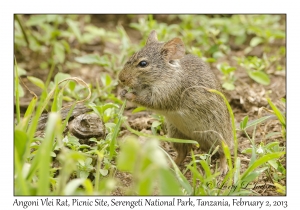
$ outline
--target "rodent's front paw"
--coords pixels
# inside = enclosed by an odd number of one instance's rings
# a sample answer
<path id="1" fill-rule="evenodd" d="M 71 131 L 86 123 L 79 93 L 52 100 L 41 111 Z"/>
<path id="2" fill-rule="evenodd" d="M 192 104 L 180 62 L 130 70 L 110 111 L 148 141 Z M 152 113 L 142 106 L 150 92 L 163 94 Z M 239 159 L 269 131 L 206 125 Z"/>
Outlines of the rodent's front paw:
<path id="1" fill-rule="evenodd" d="M 123 89 L 120 94 L 120 96 L 124 99 L 126 99 L 130 101 L 135 101 L 133 100 L 137 97 L 136 96 L 133 92 L 129 92 L 125 89 Z"/>
<path id="2" fill-rule="evenodd" d="M 130 101 L 134 101 L 136 97 L 137 96 L 133 93 L 131 92 L 129 92 L 125 94 L 125 99 L 126 99 Z"/>
<path id="3" fill-rule="evenodd" d="M 126 94 L 127 93 L 129 92 L 125 89 L 123 89 L 120 93 L 121 98 L 124 99 Z"/>

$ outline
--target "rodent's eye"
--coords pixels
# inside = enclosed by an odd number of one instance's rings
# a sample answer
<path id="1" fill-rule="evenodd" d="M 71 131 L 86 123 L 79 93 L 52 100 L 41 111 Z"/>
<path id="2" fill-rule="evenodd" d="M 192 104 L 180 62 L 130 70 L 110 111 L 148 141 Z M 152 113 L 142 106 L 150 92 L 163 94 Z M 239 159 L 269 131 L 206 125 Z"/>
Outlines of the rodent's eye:
<path id="1" fill-rule="evenodd" d="M 148 62 L 143 60 L 144 61 L 140 61 L 138 65 L 141 67 L 146 67 L 148 64 Z"/>

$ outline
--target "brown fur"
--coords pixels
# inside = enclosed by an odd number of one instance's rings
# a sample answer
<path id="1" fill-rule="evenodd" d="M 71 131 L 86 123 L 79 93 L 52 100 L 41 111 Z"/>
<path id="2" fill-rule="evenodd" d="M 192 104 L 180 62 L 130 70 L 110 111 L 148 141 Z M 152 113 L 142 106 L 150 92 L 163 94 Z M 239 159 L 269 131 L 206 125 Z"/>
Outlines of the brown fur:
<path id="1" fill-rule="evenodd" d="M 180 38 L 175 38 L 165 43 L 158 42 L 156 32 L 152 31 L 147 40 L 146 46 L 132 56 L 119 74 L 119 79 L 122 84 L 132 89 L 131 93 L 125 90 L 120 94 L 126 99 L 135 103 L 146 107 L 166 117 L 168 132 L 169 137 L 184 139 L 192 139 L 198 141 L 202 149 L 206 151 L 219 145 L 220 163 L 220 168 L 222 173 L 226 173 L 227 169 L 226 159 L 221 144 L 223 138 L 231 150 L 233 143 L 232 130 L 228 111 L 222 98 L 216 94 L 209 92 L 202 87 L 214 89 L 222 91 L 216 77 L 207 65 L 200 59 L 193 55 L 185 55 L 184 44 Z M 176 161 L 177 164 L 182 163 L 191 148 L 191 144 L 182 144 L 176 143 L 174 146 L 178 154 Z M 145 68 L 138 65 L 142 61 L 146 61 L 148 64 Z"/>

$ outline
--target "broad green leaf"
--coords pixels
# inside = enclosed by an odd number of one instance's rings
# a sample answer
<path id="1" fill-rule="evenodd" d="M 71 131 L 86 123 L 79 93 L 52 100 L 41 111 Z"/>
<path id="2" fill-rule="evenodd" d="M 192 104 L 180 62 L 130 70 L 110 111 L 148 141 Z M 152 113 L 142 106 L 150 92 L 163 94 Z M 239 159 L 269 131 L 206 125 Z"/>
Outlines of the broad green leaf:
<path id="1" fill-rule="evenodd" d="M 286 195 L 286 186 L 283 186 L 278 183 L 274 183 L 274 184 L 276 187 L 276 191 L 281 194 L 284 195 Z"/>
<path id="2" fill-rule="evenodd" d="M 85 163 L 86 165 L 90 165 L 92 162 L 92 158 L 87 158 L 85 161 Z"/>
<path id="3" fill-rule="evenodd" d="M 63 63 L 65 59 L 65 54 L 64 45 L 60 42 L 55 42 L 54 47 L 54 57 L 58 62 L 59 63 Z"/>
<path id="4" fill-rule="evenodd" d="M 70 90 L 73 91 L 74 91 L 76 86 L 76 82 L 74 81 L 70 81 L 68 85 Z"/>
<path id="5" fill-rule="evenodd" d="M 119 109 L 120 108 L 119 105 L 112 103 L 106 103 L 105 105 L 101 106 L 103 111 L 104 111 L 109 108 L 114 108 Z"/>
<path id="6" fill-rule="evenodd" d="M 267 139 L 272 137 L 275 136 L 281 135 L 281 132 L 272 132 L 268 133 L 265 137 Z"/>
<path id="7" fill-rule="evenodd" d="M 103 119 L 104 123 L 108 122 L 114 115 L 114 113 L 115 113 L 113 108 L 108 108 L 104 111 L 103 115 Z"/>
<path id="8" fill-rule="evenodd" d="M 155 180 L 155 179 L 157 176 L 157 170 L 153 170 L 153 166 L 152 168 L 151 165 L 145 169 L 147 170 L 142 172 L 143 174 L 140 179 L 138 183 L 137 189 L 138 193 L 138 195 L 151 195 L 153 191 L 153 187 Z"/>
<path id="9" fill-rule="evenodd" d="M 215 44 L 216 45 L 211 46 L 207 53 L 212 54 L 218 51 L 219 51 L 219 46 Z"/>
<path id="10" fill-rule="evenodd" d="M 84 185 L 82 184 L 86 181 L 85 180 L 84 178 L 76 178 L 78 179 L 74 179 L 69 182 L 66 186 L 64 190 L 64 195 L 74 195 L 77 188 L 79 188 L 80 185 Z"/>
<path id="11" fill-rule="evenodd" d="M 235 41 L 234 41 L 236 45 L 241 45 L 246 41 L 247 37 L 246 35 L 242 34 L 240 35 L 239 35 L 235 37 Z"/>
<path id="12" fill-rule="evenodd" d="M 227 90 L 234 90 L 235 88 L 234 84 L 228 82 L 224 82 L 222 85 L 223 88 Z"/>
<path id="13" fill-rule="evenodd" d="M 91 25 L 87 25 L 85 28 L 85 31 L 89 32 L 89 33 L 97 36 L 100 37 L 104 36 L 107 32 L 105 29 L 101 28 Z"/>
<path id="14" fill-rule="evenodd" d="M 162 122 L 156 121 L 155 121 L 152 123 L 152 127 L 156 127 L 162 124 L 160 123 Z"/>
<path id="15" fill-rule="evenodd" d="M 242 174 L 241 179 L 243 180 L 246 176 L 247 178 L 247 175 L 253 171 L 254 171 L 254 169 L 271 160 L 279 158 L 285 154 L 285 152 L 275 152 L 277 153 L 273 153 L 265 155 L 262 157 L 256 160 L 253 164 L 248 167 L 246 171 Z"/>
<path id="16" fill-rule="evenodd" d="M 90 147 L 90 146 L 85 144 L 81 144 L 79 147 L 79 149 L 89 149 Z"/>
<path id="17" fill-rule="evenodd" d="M 80 171 L 79 177 L 85 179 L 89 176 L 89 172 L 85 171 Z"/>
<path id="18" fill-rule="evenodd" d="M 245 117 L 244 117 L 242 122 L 240 123 L 240 127 L 242 130 L 246 128 L 248 121 L 248 116 L 247 116 Z"/>
<path id="19" fill-rule="evenodd" d="M 74 136 L 69 136 L 68 138 L 68 142 L 66 143 L 73 144 L 79 146 L 80 146 L 80 144 L 78 138 L 77 138 Z"/>
<path id="20" fill-rule="evenodd" d="M 92 180 L 86 179 L 83 183 L 83 187 L 84 185 L 86 195 L 93 195 L 94 189 L 93 190 L 93 185 L 91 181 Z"/>
<path id="21" fill-rule="evenodd" d="M 45 15 L 31 15 L 28 21 L 26 21 L 26 25 L 29 26 L 39 25 L 44 23 L 47 19 L 47 16 Z"/>
<path id="22" fill-rule="evenodd" d="M 264 85 L 268 85 L 270 84 L 270 80 L 269 76 L 265 73 L 261 71 L 248 71 L 248 74 L 250 77 L 251 78 L 255 81 L 259 83 Z"/>
<path id="23" fill-rule="evenodd" d="M 277 160 L 272 160 L 268 161 L 268 162 L 273 168 L 277 170 L 278 169 L 278 165 L 276 161 Z"/>
<path id="24" fill-rule="evenodd" d="M 138 155 L 140 148 L 141 150 L 140 146 L 137 141 L 132 137 L 130 137 L 125 140 L 125 141 L 121 146 L 120 152 L 118 157 L 117 160 L 117 168 L 122 171 L 124 171 L 133 172 L 135 164 L 138 159 Z"/>
<path id="25" fill-rule="evenodd" d="M 136 108 L 131 112 L 134 113 L 140 112 L 145 110 L 147 109 L 144 107 L 143 107 L 140 106 Z"/>
<path id="26" fill-rule="evenodd" d="M 265 167 L 261 168 L 250 173 L 244 178 L 240 181 L 243 183 L 244 186 L 246 182 L 247 183 L 248 183 L 254 180 L 263 172 L 267 169 L 268 169 L 268 167 Z"/>
<path id="27" fill-rule="evenodd" d="M 242 149 L 241 153 L 246 154 L 251 154 L 252 152 L 252 148 L 247 148 L 243 150 Z"/>
<path id="28" fill-rule="evenodd" d="M 224 53 L 220 52 L 222 51 L 216 51 L 218 52 L 214 52 L 212 56 L 213 58 L 217 59 L 223 57 L 224 57 Z"/>
<path id="29" fill-rule="evenodd" d="M 208 58 L 207 57 L 206 62 L 211 63 L 212 63 L 216 62 L 216 59 L 214 58 L 210 58 L 212 57 Z"/>
<path id="30" fill-rule="evenodd" d="M 268 143 L 265 147 L 266 149 L 270 149 L 271 148 L 279 145 L 281 143 L 279 142 L 272 142 Z M 279 133 L 279 132 L 278 131 L 278 133 Z"/>
<path id="31" fill-rule="evenodd" d="M 19 83 L 18 85 L 19 96 L 20 98 L 23 97 L 25 95 L 24 91 L 21 85 Z M 15 93 L 16 95 L 16 92 Z"/>
<path id="32" fill-rule="evenodd" d="M 93 54 L 87 54 L 89 55 L 85 55 L 80 57 L 75 57 L 75 60 L 80 63 L 87 64 L 97 64 L 103 66 L 107 66 L 109 65 L 108 60 L 107 58 L 103 56 L 101 58 L 99 55 Z"/>
<path id="33" fill-rule="evenodd" d="M 99 170 L 102 176 L 106 176 L 108 174 L 108 170 L 106 169 L 101 169 Z"/>
<path id="34" fill-rule="evenodd" d="M 27 74 L 27 71 L 22 68 L 18 66 L 17 67 L 18 75 L 19 77 Z"/>
<path id="35" fill-rule="evenodd" d="M 63 80 L 72 77 L 68 74 L 59 72 L 59 73 L 56 74 L 54 78 L 54 82 L 57 84 L 61 81 Z"/>
<path id="36" fill-rule="evenodd" d="M 260 37 L 253 37 L 250 42 L 250 46 L 253 47 L 257 46 L 258 45 L 263 42 L 263 39 Z"/>
<path id="37" fill-rule="evenodd" d="M 64 40 L 61 40 L 61 44 L 63 45 L 64 49 L 67 53 L 70 53 L 71 51 L 71 49 L 69 44 L 66 40 L 62 39 Z"/>
<path id="38" fill-rule="evenodd" d="M 272 117 L 270 114 L 269 116 L 265 116 L 261 118 L 248 122 L 245 128 L 246 129 L 250 128 L 251 127 L 259 124 Z"/>
<path id="39" fill-rule="evenodd" d="M 44 89 L 45 86 L 43 81 L 41 79 L 31 76 L 27 76 L 28 80 L 30 81 L 35 85 L 41 88 L 42 89 Z"/>
<path id="40" fill-rule="evenodd" d="M 78 23 L 70 19 L 66 19 L 68 20 L 66 21 L 69 26 L 77 39 L 79 43 L 82 43 L 82 39 L 81 32 L 79 28 Z"/>
<path id="41" fill-rule="evenodd" d="M 227 74 L 229 74 L 237 69 L 235 68 L 237 67 L 233 67 L 227 66 L 221 70 L 223 71 L 223 72 Z"/>
<path id="42" fill-rule="evenodd" d="M 104 74 L 100 76 L 101 81 L 104 86 L 108 86 L 111 85 L 112 81 L 112 77 L 111 79 L 110 75 L 106 74 Z"/>
<path id="43" fill-rule="evenodd" d="M 68 96 L 62 96 L 62 100 L 69 102 L 71 102 L 75 100 Z"/>

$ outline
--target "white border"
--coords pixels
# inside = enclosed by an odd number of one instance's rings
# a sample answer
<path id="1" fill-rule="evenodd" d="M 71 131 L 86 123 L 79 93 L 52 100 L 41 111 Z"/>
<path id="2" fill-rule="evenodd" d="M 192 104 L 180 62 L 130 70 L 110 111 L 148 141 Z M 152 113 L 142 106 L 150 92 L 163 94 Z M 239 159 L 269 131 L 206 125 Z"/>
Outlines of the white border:
<path id="1" fill-rule="evenodd" d="M 1 151 L 0 166 L 1 182 L 0 195 L 1 199 L 0 203 L 1 209 L 11 209 L 14 200 L 13 193 L 13 83 L 13 14 L 18 13 L 126 13 L 205 13 L 287 13 L 287 70 L 287 111 L 287 147 L 287 157 L 288 161 L 287 168 L 287 197 L 266 197 L 244 198 L 250 200 L 270 200 L 268 201 L 288 200 L 288 207 L 298 207 L 299 195 L 299 180 L 295 177 L 299 177 L 300 172 L 298 163 L 299 145 L 299 124 L 297 123 L 299 115 L 299 95 L 298 91 L 299 83 L 300 62 L 299 55 L 300 44 L 299 27 L 299 6 L 293 1 L 265 0 L 239 1 L 241 0 L 227 1 L 222 0 L 206 1 L 193 1 L 189 0 L 183 1 L 167 1 L 155 0 L 141 1 L 133 0 L 82 1 L 64 1 L 58 0 L 44 1 L 30 0 L 32 1 L 17 0 L 13 1 L 1 1 L 0 6 L 1 13 L 0 24 L 1 28 L 0 37 L 0 61 L 1 77 L 0 88 L 2 100 L 0 104 Z M 120 200 L 135 200 L 139 197 L 116 197 Z M 17 197 L 21 200 L 32 199 L 39 199 L 36 197 Z M 160 207 L 156 209 L 169 209 L 172 207 Z M 104 197 L 104 199 L 110 200 L 113 197 Z M 210 197 L 203 198 L 209 200 L 216 198 Z M 151 209 L 143 207 L 133 209 Z M 72 207 L 72 209 L 78 209 L 82 207 Z M 233 199 L 233 197 L 228 197 L 225 199 Z M 170 197 L 160 197 L 166 199 Z M 31 207 L 27 209 L 35 209 Z"/>

